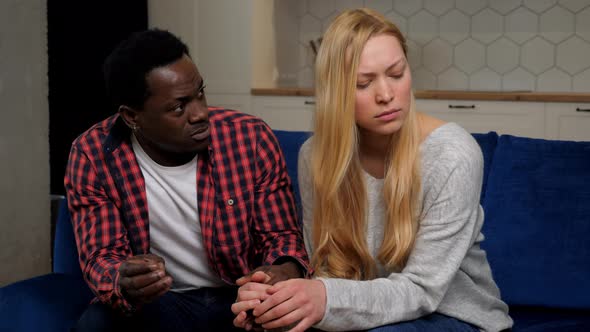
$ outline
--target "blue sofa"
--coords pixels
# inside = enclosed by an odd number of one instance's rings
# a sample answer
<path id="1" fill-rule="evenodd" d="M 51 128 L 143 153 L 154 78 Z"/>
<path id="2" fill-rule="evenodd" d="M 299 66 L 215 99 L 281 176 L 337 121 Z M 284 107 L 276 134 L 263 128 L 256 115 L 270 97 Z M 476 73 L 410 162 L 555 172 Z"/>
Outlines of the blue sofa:
<path id="1" fill-rule="evenodd" d="M 485 165 L 481 201 L 487 215 L 483 231 L 486 238 L 484 245 L 496 280 L 502 292 L 502 297 L 510 306 L 510 313 L 515 322 L 513 331 L 590 331 L 590 142 L 575 142 L 553 141 L 517 137 L 493 133 L 473 134 L 483 150 Z M 54 273 L 11 284 L 0 289 L 0 331 L 67 331 L 78 318 L 93 295 L 82 279 L 66 204 L 62 202 L 57 224 L 54 252 Z M 285 155 L 289 172 L 294 182 L 294 189 L 298 199 L 297 172 L 297 156 L 299 148 L 310 134 L 305 132 L 275 131 Z"/>

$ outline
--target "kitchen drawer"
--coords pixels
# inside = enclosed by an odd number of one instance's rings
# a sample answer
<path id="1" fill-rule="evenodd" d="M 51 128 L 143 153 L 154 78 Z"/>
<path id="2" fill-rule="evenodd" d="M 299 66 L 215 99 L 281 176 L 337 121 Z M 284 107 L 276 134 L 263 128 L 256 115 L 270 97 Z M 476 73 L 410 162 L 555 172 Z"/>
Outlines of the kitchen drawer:
<path id="1" fill-rule="evenodd" d="M 544 103 L 534 102 L 515 102 L 493 101 L 461 100 L 435 100 L 417 99 L 417 110 L 446 121 L 457 123 L 471 133 L 483 133 L 491 131 L 495 131 L 501 134 L 508 134 L 526 137 L 541 138 L 545 138 L 545 107 Z"/>
<path id="2" fill-rule="evenodd" d="M 313 122 L 312 124 L 315 106 L 313 97 L 293 97 L 271 96 L 252 96 L 251 114 L 256 115 L 260 117 L 269 124 L 272 129 L 296 131 L 312 131 Z"/>
<path id="3" fill-rule="evenodd" d="M 552 139 L 561 140 L 590 141 L 590 103 L 546 103 L 546 126 L 547 138 Z"/>

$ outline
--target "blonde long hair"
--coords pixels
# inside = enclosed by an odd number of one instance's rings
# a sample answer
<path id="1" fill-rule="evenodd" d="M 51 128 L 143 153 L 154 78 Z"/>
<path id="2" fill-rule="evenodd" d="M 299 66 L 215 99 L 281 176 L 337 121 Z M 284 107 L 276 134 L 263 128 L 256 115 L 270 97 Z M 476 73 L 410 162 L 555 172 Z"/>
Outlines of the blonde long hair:
<path id="1" fill-rule="evenodd" d="M 370 254 L 366 240 L 367 200 L 359 154 L 359 134 L 355 119 L 355 96 L 358 64 L 363 47 L 371 37 L 382 34 L 390 34 L 397 38 L 407 56 L 406 41 L 399 29 L 379 13 L 369 9 L 348 10 L 336 17 L 325 33 L 316 61 L 316 108 L 314 137 L 312 145 L 312 171 L 314 204 L 312 245 L 314 249 L 312 263 L 317 275 L 358 280 L 367 280 L 375 277 L 376 263 Z M 412 95 L 410 108 L 402 128 L 391 137 L 390 147 L 386 161 L 383 195 L 386 206 L 386 216 L 383 240 L 376 259 L 390 271 L 400 271 L 405 264 L 412 249 L 418 228 L 417 209 L 420 188 L 419 165 L 419 133 Z"/>

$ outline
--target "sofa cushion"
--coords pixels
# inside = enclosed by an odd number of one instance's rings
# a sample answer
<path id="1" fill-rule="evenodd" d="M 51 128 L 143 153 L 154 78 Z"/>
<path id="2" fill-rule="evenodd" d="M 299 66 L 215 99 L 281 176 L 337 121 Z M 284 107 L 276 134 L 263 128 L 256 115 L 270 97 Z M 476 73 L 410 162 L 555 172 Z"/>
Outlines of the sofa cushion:
<path id="1" fill-rule="evenodd" d="M 68 274 L 82 278 L 82 274 L 78 259 L 78 254 L 72 225 L 70 215 L 67 204 L 67 200 L 64 198 L 60 203 L 56 224 L 54 244 L 53 272 Z"/>
<path id="2" fill-rule="evenodd" d="M 494 276 L 502 292 L 503 300 L 512 305 L 527 305 L 572 308 L 590 308 L 590 209 L 590 142 L 570 142 L 525 138 L 503 135 L 499 139 L 488 179 L 484 204 L 486 219 L 483 230 L 486 240 L 481 246 L 487 251 Z"/>
<path id="3" fill-rule="evenodd" d="M 81 277 L 55 273 L 45 275 L 22 281 L 0 288 L 0 331 L 42 331 L 53 332 L 70 331 L 86 308 L 93 296 L 87 285 Z"/>
<path id="4" fill-rule="evenodd" d="M 298 165 L 298 155 L 301 145 L 311 136 L 311 132 L 297 131 L 288 131 L 274 130 L 274 133 L 278 140 L 286 161 L 288 172 L 292 180 L 296 203 L 299 215 L 301 216 L 301 208 L 297 173 Z"/>
<path id="5" fill-rule="evenodd" d="M 521 307 L 510 307 L 510 315 L 514 321 L 513 331 L 516 332 L 571 332 L 590 331 L 590 310 L 561 309 L 551 308 Z"/>
<path id="6" fill-rule="evenodd" d="M 494 152 L 496 148 L 497 144 L 498 136 L 496 132 L 490 132 L 485 134 L 479 133 L 472 134 L 475 139 L 479 145 L 482 151 L 484 162 L 484 173 L 483 178 L 482 189 L 480 198 L 480 202 L 483 202 L 485 198 L 485 193 L 487 186 L 488 178 L 491 165 L 493 160 Z"/>

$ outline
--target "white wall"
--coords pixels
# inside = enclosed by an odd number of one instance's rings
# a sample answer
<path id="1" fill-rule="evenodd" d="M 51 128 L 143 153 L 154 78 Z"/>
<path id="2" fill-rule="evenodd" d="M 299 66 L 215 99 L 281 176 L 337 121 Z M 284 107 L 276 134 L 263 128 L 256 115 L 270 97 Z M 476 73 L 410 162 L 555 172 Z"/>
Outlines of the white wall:
<path id="1" fill-rule="evenodd" d="M 9 0 L 0 2 L 0 258 L 0 286 L 22 279 L 49 272 L 50 267 L 49 154 L 48 125 L 46 27 L 46 0 L 19 1 Z"/>
<path id="2" fill-rule="evenodd" d="M 256 87 L 272 87 L 276 85 L 278 78 L 278 72 L 276 66 L 277 59 L 275 30 L 275 23 L 273 19 L 274 5 L 275 0 L 253 0 L 252 17 L 252 32 L 251 36 L 252 40 L 252 45 L 256 45 L 260 47 L 256 50 L 256 54 L 252 56 L 252 77 L 251 86 Z"/>
<path id="3" fill-rule="evenodd" d="M 464 90 L 524 90 L 566 92 L 570 91 L 588 92 L 590 85 L 590 1 L 552 0 L 548 1 L 528 0 L 487 1 L 463 0 L 410 1 L 404 0 L 364 0 L 332 1 L 302 0 L 297 2 L 297 8 L 284 12 L 277 12 L 275 20 L 282 23 L 296 17 L 298 21 L 297 27 L 291 28 L 290 39 L 298 41 L 298 45 L 283 50 L 286 63 L 298 63 L 298 68 L 279 66 L 279 76 L 296 75 L 299 87 L 311 87 L 313 83 L 313 70 L 314 60 L 309 41 L 320 37 L 336 14 L 347 8 L 366 6 L 381 12 L 398 25 L 409 41 L 409 59 L 412 69 L 415 89 Z M 289 0 L 277 0 L 282 4 Z"/>
<path id="4" fill-rule="evenodd" d="M 158 28 L 167 30 L 173 33 L 182 39 L 188 46 L 193 57 L 198 54 L 198 23 L 196 19 L 199 5 L 199 1 L 189 0 L 171 0 L 167 1 L 155 0 L 148 0 L 148 24 L 150 28 Z"/>
<path id="5" fill-rule="evenodd" d="M 209 105 L 224 107 L 240 110 L 249 114 L 252 75 L 252 56 L 251 52 L 252 38 L 252 18 L 254 5 L 260 3 L 270 3 L 269 0 L 250 0 L 246 1 L 226 0 L 171 0 L 167 1 L 153 0 L 148 0 L 148 26 L 167 29 L 182 38 L 189 47 L 194 61 L 205 80 L 207 100 Z"/>

